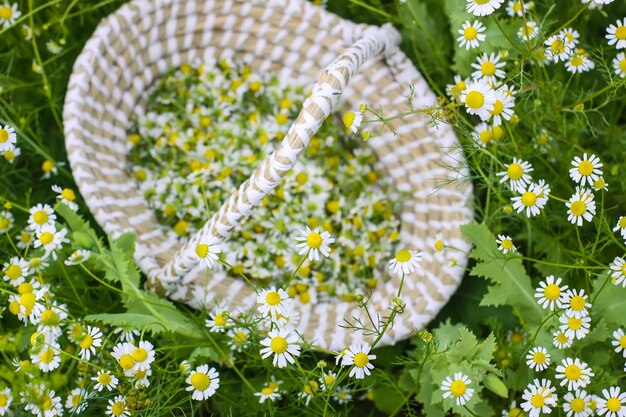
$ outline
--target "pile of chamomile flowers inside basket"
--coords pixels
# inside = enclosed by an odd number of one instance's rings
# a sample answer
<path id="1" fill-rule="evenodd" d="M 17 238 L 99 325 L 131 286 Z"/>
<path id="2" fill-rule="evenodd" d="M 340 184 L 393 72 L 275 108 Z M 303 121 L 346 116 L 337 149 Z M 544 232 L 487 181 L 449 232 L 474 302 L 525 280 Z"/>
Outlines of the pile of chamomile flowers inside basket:
<path id="1" fill-rule="evenodd" d="M 327 301 L 337 297 L 351 302 L 359 291 L 376 288 L 377 282 L 375 270 L 394 254 L 399 240 L 399 213 L 404 195 L 393 188 L 370 146 L 354 133 L 363 115 L 359 111 L 347 113 L 345 118 L 332 114 L 299 157 L 298 162 L 273 194 L 264 199 L 261 207 L 221 247 L 225 265 L 217 265 L 213 274 L 246 275 L 261 287 L 281 286 L 285 281 L 291 281 L 288 293 L 301 303 Z M 302 106 L 306 93 L 303 88 L 283 85 L 277 77 L 267 77 L 254 73 L 250 67 L 229 60 L 192 66 L 185 65 L 166 74 L 151 95 L 146 114 L 136 121 L 133 131 L 129 133 L 129 169 L 163 226 L 173 231 L 183 242 L 200 229 L 204 224 L 253 172 L 283 139 Z M 333 255 L 322 263 L 318 258 L 305 259 L 293 249 L 293 233 L 298 230 L 305 236 L 314 231 L 334 236 Z M 289 279 L 295 269 L 298 275 Z"/>

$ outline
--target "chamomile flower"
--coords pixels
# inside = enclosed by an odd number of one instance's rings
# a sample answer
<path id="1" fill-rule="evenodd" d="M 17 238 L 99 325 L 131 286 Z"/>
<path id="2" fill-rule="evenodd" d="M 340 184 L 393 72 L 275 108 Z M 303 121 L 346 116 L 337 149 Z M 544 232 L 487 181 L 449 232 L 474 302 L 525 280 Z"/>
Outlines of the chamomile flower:
<path id="1" fill-rule="evenodd" d="M 590 382 L 591 377 L 595 375 L 586 363 L 581 361 L 577 358 L 573 359 L 568 357 L 562 360 L 560 365 L 557 366 L 555 377 L 561 381 L 559 386 L 563 386 L 567 384 L 567 389 L 570 391 L 586 387 Z"/>
<path id="2" fill-rule="evenodd" d="M 466 110 L 469 114 L 473 114 L 479 116 L 484 121 L 488 120 L 491 116 L 491 112 L 494 110 L 494 106 L 496 99 L 495 93 L 492 87 L 484 80 L 471 82 L 461 94 L 460 101 L 465 104 Z"/>
<path id="3" fill-rule="evenodd" d="M 44 346 L 41 350 L 36 353 L 31 353 L 31 362 L 35 365 L 43 372 L 49 372 L 59 367 L 61 360 L 59 354 L 61 346 L 56 343 Z"/>
<path id="4" fill-rule="evenodd" d="M 213 266 L 219 259 L 217 254 L 221 253 L 221 246 L 217 242 L 217 238 L 211 236 L 211 238 L 207 241 L 199 243 L 195 248 L 195 253 L 199 260 L 203 262 L 208 268 L 212 268 Z"/>
<path id="5" fill-rule="evenodd" d="M 87 400 L 89 396 L 86 390 L 81 388 L 76 388 L 71 391 L 66 400 L 65 406 L 68 411 L 72 414 L 80 414 L 86 409 L 88 405 Z"/>
<path id="6" fill-rule="evenodd" d="M 515 17 L 513 16 L 521 17 L 530 10 L 534 9 L 534 2 L 530 1 L 526 2 L 522 0 L 513 0 L 508 2 L 506 9 L 509 16 Z"/>
<path id="7" fill-rule="evenodd" d="M 30 215 L 28 221 L 29 227 L 38 234 L 40 233 L 43 227 L 48 226 L 54 226 L 56 219 L 56 215 L 53 210 L 49 205 L 38 204 L 29 210 Z"/>
<path id="8" fill-rule="evenodd" d="M 519 38 L 526 41 L 534 39 L 538 33 L 538 26 L 536 22 L 528 20 L 524 25 L 523 23 L 517 33 Z"/>
<path id="9" fill-rule="evenodd" d="M 565 314 L 570 317 L 574 317 L 579 318 L 584 317 L 588 315 L 588 309 L 593 306 L 588 302 L 588 296 L 584 293 L 584 289 L 578 290 L 574 289 L 572 290 L 568 290 L 564 293 L 562 301 L 558 307 L 561 308 L 566 309 Z"/>
<path id="10" fill-rule="evenodd" d="M 352 395 L 349 389 L 345 387 L 341 386 L 339 386 L 333 393 L 333 398 L 339 405 L 343 405 L 346 404 L 352 400 Z"/>
<path id="11" fill-rule="evenodd" d="M 600 178 L 593 183 L 593 187 L 594 191 L 605 190 L 603 191 L 608 191 L 608 185 L 602 176 Z"/>
<path id="12" fill-rule="evenodd" d="M 593 414 L 593 411 L 590 406 L 591 395 L 589 395 L 586 391 L 582 390 L 577 390 L 574 392 L 568 392 L 563 398 L 563 410 L 566 414 L 567 417 L 587 417 Z"/>
<path id="13" fill-rule="evenodd" d="M 595 64 L 588 57 L 584 55 L 575 54 L 566 61 L 566 71 L 573 73 L 580 73 L 589 71 L 595 68 Z"/>
<path id="14" fill-rule="evenodd" d="M 563 37 L 559 35 L 553 35 L 547 39 L 544 44 L 548 47 L 545 50 L 545 54 L 547 59 L 557 63 L 560 61 L 564 61 L 570 56 L 572 52 L 572 48 L 568 45 L 568 41 Z"/>
<path id="15" fill-rule="evenodd" d="M 457 406 L 463 405 L 472 398 L 475 389 L 467 387 L 471 383 L 471 379 L 466 375 L 461 372 L 456 372 L 453 377 L 447 376 L 442 383 L 440 388 L 443 392 L 443 398 L 454 398 Z"/>
<path id="16" fill-rule="evenodd" d="M 116 395 L 113 399 L 109 399 L 107 408 L 105 412 L 108 415 L 112 417 L 125 417 L 130 416 L 130 410 L 126 402 L 126 398 L 122 395 Z"/>
<path id="17" fill-rule="evenodd" d="M 496 10 L 503 4 L 504 0 L 467 0 L 466 9 L 468 13 L 472 13 L 476 16 L 486 16 L 492 14 Z"/>
<path id="18" fill-rule="evenodd" d="M 626 17 L 621 20 L 617 20 L 615 24 L 611 24 L 607 29 L 606 39 L 608 40 L 608 45 L 614 45 L 618 49 L 622 49 L 626 48 Z"/>
<path id="19" fill-rule="evenodd" d="M 305 231 L 303 231 L 303 235 L 295 237 L 295 241 L 302 242 L 296 245 L 300 255 L 304 255 L 308 253 L 308 259 L 311 261 L 315 260 L 316 261 L 320 259 L 320 252 L 323 256 L 328 257 L 330 253 L 330 249 L 329 245 L 335 242 L 335 239 L 331 237 L 330 233 L 326 231 L 320 232 L 316 227 L 313 231 L 307 226 Z"/>
<path id="20" fill-rule="evenodd" d="M 513 243 L 511 237 L 506 235 L 498 235 L 496 242 L 499 245 L 498 250 L 502 251 L 504 255 L 505 254 L 509 252 L 515 252 L 516 248 Z"/>
<path id="21" fill-rule="evenodd" d="M 571 316 L 571 317 L 566 314 L 562 314 L 559 319 L 561 324 L 560 329 L 566 336 L 572 339 L 582 339 L 588 334 L 590 327 L 591 318 L 588 316 L 586 316 L 579 318 Z"/>
<path id="22" fill-rule="evenodd" d="M 603 165 L 599 158 L 593 154 L 589 156 L 585 152 L 582 158 L 576 155 L 571 163 L 573 167 L 569 171 L 571 179 L 582 186 L 588 185 L 593 187 L 593 184 L 603 173 L 601 169 Z"/>
<path id="23" fill-rule="evenodd" d="M 279 390 L 279 386 L 280 382 L 275 381 L 271 381 L 258 392 L 254 393 L 254 395 L 259 397 L 259 403 L 264 403 L 267 399 L 271 402 L 281 398 L 282 395 Z"/>
<path id="24" fill-rule="evenodd" d="M 17 257 L 12 257 L 8 263 L 4 265 L 3 274 L 3 279 L 13 286 L 17 287 L 24 282 L 26 278 L 31 274 L 30 265 L 25 259 Z"/>
<path id="25" fill-rule="evenodd" d="M 537 417 L 542 413 L 550 414 L 552 410 L 551 407 L 555 407 L 557 403 L 557 396 L 555 392 L 555 388 L 551 386 L 551 382 L 545 379 L 541 380 L 535 379 L 524 391 L 522 397 L 524 401 L 520 405 L 524 411 L 528 412 L 530 417 Z"/>
<path id="26" fill-rule="evenodd" d="M 597 397 L 597 409 L 596 411 L 598 415 L 608 417 L 626 417 L 626 392 L 621 392 L 620 387 L 614 386 L 607 389 L 602 389 L 602 397 Z"/>
<path id="27" fill-rule="evenodd" d="M 14 24 L 15 21 L 21 16 L 21 12 L 18 9 L 18 4 L 16 3 L 11 4 L 5 1 L 4 4 L 0 5 L 0 22 L 3 28 L 7 28 Z"/>
<path id="28" fill-rule="evenodd" d="M 521 192 L 530 183 L 532 178 L 529 173 L 533 171 L 533 168 L 529 162 L 514 157 L 512 162 L 509 164 L 505 164 L 506 170 L 495 174 L 500 177 L 500 184 L 509 181 L 510 190 Z"/>
<path id="29" fill-rule="evenodd" d="M 475 126 L 475 130 L 472 133 L 472 138 L 476 144 L 484 148 L 491 142 L 495 139 L 494 134 L 493 127 L 488 124 L 484 122 L 482 122 Z"/>
<path id="30" fill-rule="evenodd" d="M 349 377 L 354 377 L 357 379 L 364 379 L 367 374 L 367 376 L 371 375 L 371 369 L 374 369 L 374 365 L 370 362 L 375 359 L 377 355 L 369 354 L 371 347 L 367 342 L 362 344 L 352 344 L 344 353 L 342 359 L 342 366 L 352 366 L 352 367 L 349 373 Z"/>
<path id="31" fill-rule="evenodd" d="M 219 374 L 214 367 L 209 369 L 208 365 L 205 364 L 198 367 L 190 373 L 186 380 L 189 385 L 186 389 L 188 391 L 192 391 L 192 399 L 200 401 L 205 400 L 214 395 L 219 387 L 219 381 L 220 383 Z"/>
<path id="32" fill-rule="evenodd" d="M 14 149 L 17 138 L 14 128 L 6 124 L 3 128 L 0 124 L 0 154 Z M 0 11 L 2 8 L 0 6 Z"/>
<path id="33" fill-rule="evenodd" d="M 57 175 L 58 173 L 58 166 L 62 166 L 65 164 L 63 163 L 59 163 L 57 164 L 53 161 L 49 160 L 45 160 L 42 164 L 42 170 L 44 173 L 42 176 L 43 179 L 48 179 L 52 177 L 53 175 Z"/>
<path id="34" fill-rule="evenodd" d="M 299 399 L 305 400 L 305 405 L 308 406 L 311 400 L 318 394 L 319 390 L 319 383 L 314 380 L 310 380 L 303 386 L 302 390 L 297 395 Z"/>
<path id="35" fill-rule="evenodd" d="M 422 260 L 422 252 L 412 250 L 404 249 L 400 249 L 396 254 L 394 258 L 389 261 L 389 268 L 393 273 L 398 274 L 408 274 L 414 272 L 418 268 L 419 264 Z"/>
<path id="36" fill-rule="evenodd" d="M 292 301 L 287 293 L 282 289 L 276 289 L 276 287 L 272 287 L 269 289 L 262 290 L 257 296 L 257 304 L 260 304 L 258 308 L 262 316 L 269 316 L 286 315 L 291 306 Z"/>
<path id="37" fill-rule="evenodd" d="M 612 64 L 616 74 L 617 75 L 622 78 L 626 77 L 626 53 L 622 52 L 621 52 L 613 59 Z"/>
<path id="38" fill-rule="evenodd" d="M 444 241 L 442 233 L 438 232 L 435 236 L 435 238 L 433 244 L 433 248 L 434 248 L 436 252 L 442 252 L 446 246 L 446 244 Z"/>
<path id="39" fill-rule="evenodd" d="M 446 91 L 450 98 L 454 100 L 458 99 L 461 95 L 466 89 L 468 84 L 468 80 L 463 78 L 458 74 L 454 76 L 454 84 L 448 84 L 446 87 Z"/>
<path id="40" fill-rule="evenodd" d="M 91 254 L 92 253 L 88 250 L 80 249 L 75 251 L 64 261 L 65 265 L 71 266 L 76 265 L 82 264 L 90 258 Z"/>
<path id="41" fill-rule="evenodd" d="M 117 327 L 113 332 L 113 334 L 119 334 L 120 336 L 120 340 L 123 342 L 127 342 L 134 343 L 134 340 L 140 335 L 139 331 L 130 327 L 123 326 L 125 327 Z"/>
<path id="42" fill-rule="evenodd" d="M 135 365 L 135 361 L 133 357 L 134 345 L 127 342 L 122 342 L 124 343 L 119 343 L 113 347 L 113 350 L 111 354 L 118 362 L 123 371 L 126 376 L 132 376 L 136 370 Z"/>
<path id="43" fill-rule="evenodd" d="M 565 300 L 565 292 L 569 287 L 566 285 L 561 286 L 562 279 L 561 277 L 555 278 L 552 274 L 544 279 L 546 280 L 540 282 L 535 294 L 535 298 L 538 298 L 538 304 L 544 308 L 553 311 L 557 305 L 560 309 Z"/>
<path id="44" fill-rule="evenodd" d="M 578 43 L 578 39 L 580 36 L 579 32 L 571 28 L 564 28 L 559 32 L 557 36 L 558 36 L 564 40 L 567 46 L 574 50 Z"/>
<path id="45" fill-rule="evenodd" d="M 479 57 L 477 63 L 472 63 L 471 66 L 477 70 L 472 73 L 472 77 L 475 79 L 480 80 L 494 84 L 499 79 L 505 78 L 506 74 L 502 69 L 506 64 L 505 62 L 500 62 L 500 55 L 493 53 L 489 55 L 486 53 Z"/>
<path id="46" fill-rule="evenodd" d="M 45 250 L 44 259 L 51 255 L 54 260 L 57 260 L 56 250 L 62 247 L 63 243 L 69 243 L 69 241 L 66 237 L 67 233 L 67 229 L 64 228 L 58 231 L 56 230 L 55 226 L 43 226 L 34 243 L 34 248 L 42 247 Z"/>
<path id="47" fill-rule="evenodd" d="M 10 389 L 8 388 L 4 388 L 6 389 L 0 390 L 0 416 L 2 416 L 6 415 L 12 403 L 13 399 L 13 397 Z"/>
<path id="48" fill-rule="evenodd" d="M 224 332 L 230 316 L 228 311 L 224 305 L 218 305 L 213 309 L 205 323 L 209 330 L 209 331 L 219 333 Z"/>
<path id="49" fill-rule="evenodd" d="M 526 363 L 528 367 L 538 372 L 545 370 L 550 365 L 551 359 L 550 355 L 544 347 L 536 347 L 531 349 L 526 356 Z"/>
<path id="50" fill-rule="evenodd" d="M 76 194 L 72 189 L 68 188 L 62 188 L 57 185 L 52 185 L 52 190 L 58 194 L 57 199 L 67 205 L 71 210 L 76 211 L 78 210 L 78 206 L 75 201 L 76 199 Z"/>
<path id="51" fill-rule="evenodd" d="M 617 222 L 615 227 L 611 230 L 615 231 L 619 231 L 622 238 L 626 240 L 626 216 L 620 216 Z"/>
<path id="52" fill-rule="evenodd" d="M 503 120 L 509 121 L 514 113 L 515 100 L 512 94 L 507 94 L 507 90 L 505 88 L 501 88 L 495 91 L 496 100 L 494 104 L 494 108 L 491 112 L 492 116 L 492 122 L 493 126 L 498 126 L 502 124 Z"/>
<path id="53" fill-rule="evenodd" d="M 513 207 L 518 213 L 525 211 L 527 217 L 532 217 L 538 215 L 548 201 L 548 197 L 538 184 L 531 184 L 517 191 L 522 195 L 512 197 Z"/>
<path id="54" fill-rule="evenodd" d="M 250 334 L 247 329 L 243 328 L 236 327 L 228 331 L 227 336 L 229 337 L 228 344 L 233 351 L 241 352 L 244 348 L 250 344 L 249 336 Z"/>
<path id="55" fill-rule="evenodd" d="M 480 43 L 486 39 L 486 35 L 483 33 L 486 29 L 484 25 L 479 21 L 477 20 L 472 23 L 468 20 L 463 24 L 462 28 L 458 30 L 458 34 L 462 35 L 457 38 L 460 48 L 465 46 L 466 50 L 478 47 Z"/>
<path id="56" fill-rule="evenodd" d="M 155 359 L 155 353 L 153 345 L 148 341 L 143 340 L 139 342 L 138 346 L 133 348 L 132 353 L 132 357 L 134 360 L 134 365 L 136 369 L 141 370 L 148 370 L 151 364 Z"/>
<path id="57" fill-rule="evenodd" d="M 322 373 L 322 377 L 318 378 L 321 385 L 321 390 L 324 391 L 331 389 L 336 381 L 337 375 L 335 372 L 329 371 L 328 372 L 324 372 Z"/>
<path id="58" fill-rule="evenodd" d="M 3 210 L 4 211 L 0 211 L 0 233 L 5 233 L 9 231 L 10 231 L 13 226 L 14 222 L 14 218 L 13 214 L 9 211 Z"/>
<path id="59" fill-rule="evenodd" d="M 54 390 L 46 390 L 43 385 L 40 385 L 41 388 L 36 390 L 37 400 L 30 402 L 24 407 L 24 410 L 29 411 L 38 417 L 48 417 L 63 416 L 63 406 L 61 397 L 57 396 Z"/>
<path id="60" fill-rule="evenodd" d="M 346 128 L 350 130 L 353 133 L 357 133 L 357 132 L 363 121 L 363 116 L 361 112 L 350 111 L 343 115 L 342 120 Z"/>
<path id="61" fill-rule="evenodd" d="M 95 327 L 87 326 L 86 330 L 84 335 L 79 343 L 79 349 L 80 347 L 79 355 L 83 360 L 88 361 L 91 359 L 91 355 L 96 355 L 96 348 L 102 346 L 102 339 L 103 335 L 100 329 Z"/>
<path id="62" fill-rule="evenodd" d="M 626 336 L 623 329 L 619 328 L 613 332 L 612 336 L 613 336 L 612 344 L 615 348 L 616 354 L 621 352 L 625 359 L 626 357 Z"/>
<path id="63" fill-rule="evenodd" d="M 106 388 L 108 391 L 112 391 L 117 387 L 118 381 L 117 377 L 113 376 L 110 371 L 102 369 L 98 371 L 96 376 L 90 379 L 96 383 L 93 388 L 99 392 Z"/>
<path id="64" fill-rule="evenodd" d="M 273 360 L 273 365 L 281 368 L 286 367 L 288 363 L 295 363 L 295 357 L 300 356 L 300 346 L 296 344 L 298 341 L 298 337 L 292 333 L 292 331 L 286 328 L 276 330 L 272 330 L 268 332 L 268 337 L 259 342 L 265 347 L 260 350 L 261 357 L 264 359 L 274 355 Z"/>

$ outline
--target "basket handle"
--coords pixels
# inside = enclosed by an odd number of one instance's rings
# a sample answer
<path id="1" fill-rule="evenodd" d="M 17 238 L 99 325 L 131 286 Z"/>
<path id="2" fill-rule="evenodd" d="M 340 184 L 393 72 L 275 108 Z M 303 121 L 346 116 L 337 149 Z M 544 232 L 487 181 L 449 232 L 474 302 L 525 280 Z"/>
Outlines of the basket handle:
<path id="1" fill-rule="evenodd" d="M 326 118 L 330 115 L 349 80 L 360 68 L 367 61 L 394 50 L 400 42 L 400 36 L 390 23 L 379 27 L 372 27 L 365 30 L 363 38 L 359 39 L 323 71 L 318 82 L 314 86 L 310 97 L 305 100 L 301 111 L 277 149 L 273 152 L 188 242 L 179 249 L 171 260 L 163 268 L 157 278 L 165 283 L 174 283 L 184 276 L 200 262 L 195 250 L 198 244 L 205 242 L 220 243 L 229 237 L 233 228 L 252 214 L 253 210 L 280 183 L 282 179 L 294 166 L 298 156 L 316 133 Z"/>

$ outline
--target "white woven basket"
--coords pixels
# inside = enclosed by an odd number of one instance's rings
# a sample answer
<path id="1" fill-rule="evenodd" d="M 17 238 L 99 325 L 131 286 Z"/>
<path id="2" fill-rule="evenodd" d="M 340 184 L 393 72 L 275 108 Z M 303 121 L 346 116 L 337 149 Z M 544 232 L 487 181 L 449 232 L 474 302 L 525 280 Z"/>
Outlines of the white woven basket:
<path id="1" fill-rule="evenodd" d="M 219 274 L 209 275 L 188 252 L 200 242 L 214 236 L 223 241 L 278 184 L 341 97 L 344 108 L 355 109 L 362 103 L 382 106 L 389 117 L 405 111 L 410 85 L 414 87 L 414 103 L 418 108 L 435 104 L 436 97 L 405 55 L 398 49 L 399 35 L 391 26 L 376 27 L 351 23 L 302 0 L 134 0 L 101 22 L 75 63 L 66 98 L 64 113 L 67 152 L 77 185 L 99 224 L 113 237 L 130 230 L 137 234 L 136 260 L 149 279 L 148 284 L 163 289 L 167 296 L 199 308 L 207 300 L 224 300 L 233 308 L 254 309 L 256 295 L 242 280 Z M 278 148 L 186 245 L 180 244 L 176 235 L 159 224 L 134 179 L 125 170 L 128 149 L 127 134 L 131 121 L 144 114 L 149 91 L 167 69 L 196 61 L 230 59 L 248 64 L 257 72 L 274 74 L 282 79 L 315 84 L 312 95 Z M 463 251 L 469 249 L 458 228 L 472 219 L 470 183 L 458 184 L 453 181 L 468 174 L 456 137 L 447 125 L 433 130 L 422 115 L 392 120 L 389 125 L 400 137 L 385 132 L 369 142 L 397 188 L 411 192 L 401 213 L 401 245 L 424 252 L 423 269 L 407 278 L 403 299 L 408 306 L 381 342 L 388 345 L 407 336 L 433 318 L 457 288 L 467 260 L 461 251 L 435 252 L 432 243 L 437 232 L 442 233 L 445 242 Z M 340 302 L 297 305 L 301 318 L 296 329 L 309 341 L 334 350 L 369 338 L 340 327 L 345 318 L 366 318 L 354 302 Z M 371 308 L 384 316 L 397 290 L 400 277 L 385 275 L 372 295 Z"/>

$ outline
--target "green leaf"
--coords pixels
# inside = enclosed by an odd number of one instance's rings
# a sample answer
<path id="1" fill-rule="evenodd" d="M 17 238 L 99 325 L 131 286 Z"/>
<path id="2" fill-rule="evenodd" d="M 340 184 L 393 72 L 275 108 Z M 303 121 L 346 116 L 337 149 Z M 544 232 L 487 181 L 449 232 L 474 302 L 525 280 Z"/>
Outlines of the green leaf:
<path id="1" fill-rule="evenodd" d="M 213 348 L 207 347 L 198 347 L 193 350 L 189 356 L 189 362 L 193 365 L 195 365 L 199 359 L 207 359 L 211 361 L 215 362 L 219 360 L 219 356 L 217 352 Z"/>
<path id="2" fill-rule="evenodd" d="M 519 258 L 505 257 L 497 248 L 496 240 L 485 224 L 473 223 L 461 227 L 462 233 L 473 243 L 475 247 L 470 256 L 480 262 L 471 270 L 471 275 L 484 277 L 492 283 L 487 292 L 481 301 L 481 305 L 510 305 L 518 309 L 523 319 L 530 325 L 537 325 L 542 321 L 546 314 L 536 301 L 530 278 L 527 274 L 522 263 Z"/>
<path id="3" fill-rule="evenodd" d="M 593 284 L 593 289 L 591 297 L 594 301 L 591 310 L 592 319 L 604 318 L 609 323 L 618 326 L 626 326 L 626 289 L 620 286 L 616 286 L 611 283 L 611 279 L 607 272 L 596 278 Z"/>
<path id="4" fill-rule="evenodd" d="M 95 314 L 86 316 L 84 320 L 91 321 L 99 321 L 112 326 L 127 327 L 143 331 L 147 331 L 155 335 L 161 334 L 169 330 L 166 325 L 160 322 L 150 315 L 131 313 L 124 313 L 112 314 L 104 313 L 102 314 Z"/>
<path id="5" fill-rule="evenodd" d="M 416 398 L 424 407 L 424 415 L 431 417 L 444 417 L 444 412 L 442 407 L 437 404 L 433 403 L 432 399 L 438 389 L 437 384 L 433 381 L 431 373 L 431 366 L 428 362 L 425 363 L 421 373 L 416 369 L 410 371 L 412 378 L 418 379 L 419 387 L 419 391 Z M 438 394 L 441 394 L 440 390 Z"/>
<path id="6" fill-rule="evenodd" d="M 393 387 L 386 384 L 376 386 L 373 390 L 373 400 L 376 407 L 381 411 L 388 414 L 396 412 L 398 408 L 403 406 L 405 402 L 404 397 Z"/>
<path id="7" fill-rule="evenodd" d="M 88 222 L 83 219 L 82 217 L 72 210 L 66 205 L 66 204 L 60 203 L 55 206 L 55 211 L 62 217 L 69 228 L 72 232 L 73 241 L 78 243 L 81 248 L 92 249 L 94 245 L 98 245 L 98 251 L 102 251 L 103 246 L 101 241 L 95 232 L 90 226 Z"/>

